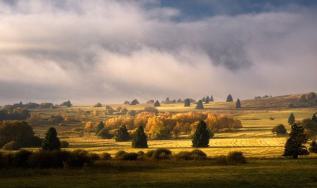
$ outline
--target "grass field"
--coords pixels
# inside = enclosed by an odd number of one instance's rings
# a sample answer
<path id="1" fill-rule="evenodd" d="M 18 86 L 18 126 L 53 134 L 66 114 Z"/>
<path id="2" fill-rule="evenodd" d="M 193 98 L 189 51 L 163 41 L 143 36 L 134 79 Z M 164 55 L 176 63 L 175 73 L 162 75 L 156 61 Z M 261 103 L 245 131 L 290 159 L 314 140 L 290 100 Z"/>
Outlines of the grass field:
<path id="1" fill-rule="evenodd" d="M 233 108 L 233 104 L 229 103 L 218 102 L 205 105 L 204 111 L 210 111 L 216 113 L 226 114 L 242 121 L 243 128 L 230 133 L 216 133 L 214 138 L 210 142 L 210 147 L 201 149 L 210 156 L 226 155 L 230 151 L 243 151 L 247 157 L 268 158 L 274 158 L 281 157 L 287 137 L 278 137 L 271 132 L 272 128 L 276 125 L 280 123 L 284 124 L 288 130 L 290 128 L 286 122 L 290 113 L 294 113 L 297 120 L 311 117 L 313 113 L 317 111 L 317 108 L 271 109 L 245 109 L 237 110 Z M 73 130 L 84 127 L 81 125 L 65 125 L 57 128 L 60 138 L 69 142 L 70 144 L 69 150 L 82 149 L 97 153 L 106 152 L 113 154 L 120 150 L 131 151 L 140 151 L 140 149 L 133 149 L 130 142 L 116 142 L 111 139 L 102 139 L 98 138 L 92 133 L 82 134 Z M 145 150 L 160 148 L 167 148 L 176 153 L 180 151 L 187 151 L 192 150 L 190 139 L 180 139 L 176 140 L 149 140 L 149 149 L 144 149 Z M 106 118 L 99 116 L 105 113 L 93 113 L 94 110 L 102 111 L 104 108 L 96 108 L 85 106 L 62 109 L 58 109 L 58 113 L 62 113 L 75 114 L 79 112 L 83 114 L 89 114 L 91 117 L 84 117 L 90 119 Z M 164 104 L 158 108 L 161 111 L 178 112 L 195 110 L 192 108 L 184 108 L 182 104 Z M 49 126 L 36 126 L 34 129 L 36 134 L 43 136 Z M 145 105 L 138 105 L 134 106 L 124 105 L 130 109 L 143 109 Z M 41 112 L 43 114 L 57 113 L 53 111 Z M 114 108 L 120 106 L 114 104 Z"/>
<path id="2" fill-rule="evenodd" d="M 232 166 L 219 165 L 212 161 L 196 161 L 192 162 L 180 161 L 163 161 L 157 162 L 150 161 L 146 162 L 142 161 L 136 162 L 123 161 L 103 162 L 91 167 L 87 167 L 83 169 L 39 170 L 14 169 L 10 170 L 0 170 L 0 187 L 11 188 L 23 187 L 34 188 L 48 187 L 46 188 L 67 187 L 89 187 L 93 188 L 106 187 L 180 187 L 264 187 L 317 187 L 317 181 L 316 173 L 317 165 L 317 159 L 307 159 L 295 160 L 271 159 L 269 160 L 249 160 L 248 164 Z"/>

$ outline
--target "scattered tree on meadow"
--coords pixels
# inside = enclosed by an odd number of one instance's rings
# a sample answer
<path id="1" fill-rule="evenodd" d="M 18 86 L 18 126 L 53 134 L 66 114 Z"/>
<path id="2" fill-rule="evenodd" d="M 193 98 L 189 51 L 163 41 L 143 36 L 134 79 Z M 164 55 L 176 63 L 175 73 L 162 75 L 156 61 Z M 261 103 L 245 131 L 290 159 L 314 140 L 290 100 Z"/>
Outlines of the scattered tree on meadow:
<path id="1" fill-rule="evenodd" d="M 287 131 L 283 124 L 280 124 L 276 126 L 272 129 L 272 133 L 278 135 L 286 135 L 287 133 Z"/>
<path id="2" fill-rule="evenodd" d="M 233 98 L 231 94 L 230 93 L 227 97 L 226 102 L 233 102 Z"/>
<path id="3" fill-rule="evenodd" d="M 63 106 L 68 107 L 72 107 L 72 104 L 70 100 L 64 102 L 60 105 Z"/>
<path id="4" fill-rule="evenodd" d="M 191 102 L 190 99 L 186 98 L 184 101 L 184 107 L 189 107 Z"/>
<path id="5" fill-rule="evenodd" d="M 199 100 L 197 103 L 195 108 L 198 109 L 204 109 L 203 103 L 202 100 Z"/>
<path id="6" fill-rule="evenodd" d="M 95 107 L 102 107 L 102 105 L 99 101 L 98 103 L 93 106 Z"/>
<path id="7" fill-rule="evenodd" d="M 236 108 L 239 109 L 241 108 L 241 103 L 239 97 L 236 102 Z"/>
<path id="8" fill-rule="evenodd" d="M 214 99 L 212 95 L 210 97 L 210 102 L 214 102 Z"/>
<path id="9" fill-rule="evenodd" d="M 304 145 L 307 141 L 307 136 L 304 132 L 304 127 L 301 126 L 295 123 L 293 123 L 291 131 L 290 136 L 287 141 L 285 145 L 285 148 L 283 156 L 291 156 L 295 159 L 299 158 L 298 157 L 298 155 L 307 155 L 308 153 L 307 149 Z"/>
<path id="10" fill-rule="evenodd" d="M 42 143 L 42 149 L 46 151 L 60 150 L 61 144 L 59 138 L 57 136 L 57 132 L 55 128 L 51 127 L 47 132 L 45 137 Z"/>
<path id="11" fill-rule="evenodd" d="M 41 145 L 41 140 L 39 137 L 35 136 L 32 128 L 27 122 L 23 121 L 5 121 L 1 122 L 0 120 L 0 148 L 6 144 L 10 142 L 15 142 L 16 146 L 19 147 L 37 147 Z"/>
<path id="12" fill-rule="evenodd" d="M 295 122 L 295 117 L 293 113 L 292 112 L 289 116 L 288 121 L 289 125 L 293 125 Z"/>
<path id="13" fill-rule="evenodd" d="M 210 99 L 208 95 L 205 99 L 205 103 L 208 104 L 210 101 Z"/>
<path id="14" fill-rule="evenodd" d="M 138 105 L 139 103 L 140 102 L 136 99 L 135 99 L 131 101 L 130 105 Z"/>
<path id="15" fill-rule="evenodd" d="M 309 136 L 309 137 L 313 137 L 317 135 L 317 121 L 315 121 L 312 119 L 303 119 L 301 123 L 304 128 L 305 128 L 306 132 Z"/>
<path id="16" fill-rule="evenodd" d="M 208 129 L 206 124 L 203 120 L 199 121 L 197 128 L 193 136 L 192 143 L 194 148 L 195 147 L 208 147 L 209 145 L 210 134 L 210 130 Z"/>
<path id="17" fill-rule="evenodd" d="M 155 107 L 159 107 L 160 105 L 160 103 L 157 99 L 154 104 Z"/>
<path id="18" fill-rule="evenodd" d="M 100 121 L 98 125 L 96 127 L 96 131 L 95 129 L 96 136 L 105 126 L 103 121 Z"/>
<path id="19" fill-rule="evenodd" d="M 135 148 L 148 148 L 147 139 L 147 137 L 144 131 L 144 130 L 143 126 L 139 126 L 136 131 L 135 135 L 132 141 L 132 147 Z"/>
<path id="20" fill-rule="evenodd" d="M 122 125 L 117 131 L 115 135 L 115 140 L 118 142 L 123 141 L 127 141 L 131 139 L 130 134 L 129 134 L 127 129 L 125 125 Z"/>

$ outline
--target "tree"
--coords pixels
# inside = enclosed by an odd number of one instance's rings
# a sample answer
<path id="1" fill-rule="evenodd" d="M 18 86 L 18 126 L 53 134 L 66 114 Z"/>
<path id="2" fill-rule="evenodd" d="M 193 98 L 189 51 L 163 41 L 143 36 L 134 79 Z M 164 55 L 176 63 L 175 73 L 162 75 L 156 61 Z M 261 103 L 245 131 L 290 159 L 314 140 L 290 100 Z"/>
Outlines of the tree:
<path id="1" fill-rule="evenodd" d="M 309 153 L 304 145 L 307 141 L 307 136 L 304 132 L 304 128 L 301 126 L 295 123 L 292 125 L 292 129 L 290 135 L 285 145 L 285 148 L 283 156 L 291 156 L 295 159 L 299 158 L 298 157 L 298 155 L 306 155 Z"/>
<path id="2" fill-rule="evenodd" d="M 139 126 L 136 131 L 135 136 L 132 141 L 132 147 L 135 148 L 148 148 L 147 139 L 147 137 L 144 131 L 144 130 L 143 126 Z"/>
<path id="3" fill-rule="evenodd" d="M 207 127 L 206 123 L 204 121 L 200 120 L 198 124 L 197 128 L 193 136 L 192 143 L 194 148 L 195 147 L 208 147 L 209 145 L 210 134 L 210 130 Z"/>
<path id="4" fill-rule="evenodd" d="M 241 108 L 241 103 L 239 97 L 236 102 L 236 107 L 237 109 Z"/>
<path id="5" fill-rule="evenodd" d="M 154 104 L 155 107 L 159 107 L 160 105 L 160 103 L 157 99 Z"/>
<path id="6" fill-rule="evenodd" d="M 60 150 L 61 144 L 59 138 L 57 136 L 57 132 L 55 128 L 51 127 L 47 132 L 45 138 L 42 143 L 42 149 L 47 151 Z"/>
<path id="7" fill-rule="evenodd" d="M 98 125 L 96 127 L 96 131 L 95 129 L 96 136 L 105 126 L 103 122 L 104 121 L 100 121 Z"/>
<path id="8" fill-rule="evenodd" d="M 278 135 L 286 135 L 287 133 L 287 131 L 283 124 L 280 124 L 276 126 L 272 129 L 272 133 Z"/>
<path id="9" fill-rule="evenodd" d="M 214 99 L 212 95 L 210 97 L 210 102 L 214 102 Z"/>
<path id="10" fill-rule="evenodd" d="M 118 142 L 122 141 L 126 141 L 130 140 L 131 136 L 130 138 L 130 134 L 129 134 L 127 129 L 125 125 L 122 125 L 117 131 L 115 135 L 115 140 Z"/>
<path id="11" fill-rule="evenodd" d="M 70 107 L 72 106 L 72 104 L 70 100 L 66 101 L 61 104 L 61 106 Z"/>
<path id="12" fill-rule="evenodd" d="M 131 101 L 130 105 L 135 105 L 139 104 L 139 101 L 136 99 L 135 99 Z"/>
<path id="13" fill-rule="evenodd" d="M 208 95 L 205 99 L 205 103 L 208 104 L 210 101 L 210 99 Z"/>
<path id="14" fill-rule="evenodd" d="M 202 100 L 199 100 L 197 103 L 195 108 L 198 109 L 204 109 L 203 103 Z"/>
<path id="15" fill-rule="evenodd" d="M 227 97 L 226 102 L 233 102 L 233 98 L 231 94 L 230 93 Z"/>
<path id="16" fill-rule="evenodd" d="M 289 125 L 293 125 L 295 122 L 295 117 L 293 113 L 292 112 L 289 116 L 288 121 Z"/>
<path id="17" fill-rule="evenodd" d="M 4 122 L 0 122 L 0 147 L 1 147 L 9 142 L 10 142 L 14 141 L 18 147 L 37 147 L 41 145 L 41 141 L 39 137 L 35 136 L 32 128 L 27 122 L 23 121 L 2 121 Z"/>
<path id="18" fill-rule="evenodd" d="M 184 101 L 184 107 L 189 107 L 191 102 L 190 99 L 186 98 Z"/>

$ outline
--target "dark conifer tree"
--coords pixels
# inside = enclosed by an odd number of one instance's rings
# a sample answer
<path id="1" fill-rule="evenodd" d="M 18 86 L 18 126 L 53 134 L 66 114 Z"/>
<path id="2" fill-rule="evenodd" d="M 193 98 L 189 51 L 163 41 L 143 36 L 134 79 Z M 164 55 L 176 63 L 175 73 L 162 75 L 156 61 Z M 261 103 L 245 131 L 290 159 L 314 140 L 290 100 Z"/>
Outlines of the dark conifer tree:
<path id="1" fill-rule="evenodd" d="M 147 137 L 144 131 L 144 130 L 143 126 L 139 126 L 137 130 L 136 131 L 135 136 L 132 141 L 132 147 L 135 148 L 148 148 L 147 139 Z"/>
<path id="2" fill-rule="evenodd" d="M 198 109 L 204 109 L 203 103 L 202 100 L 199 100 L 197 103 L 195 108 Z"/>
<path id="3" fill-rule="evenodd" d="M 212 95 L 210 97 L 210 102 L 214 102 L 214 99 Z"/>
<path id="4" fill-rule="evenodd" d="M 230 93 L 227 97 L 226 102 L 233 102 L 233 98 L 231 94 Z"/>
<path id="5" fill-rule="evenodd" d="M 315 138 L 310 145 L 310 149 L 309 147 L 310 152 L 315 153 L 317 153 L 317 142 Z"/>
<path id="6" fill-rule="evenodd" d="M 191 102 L 190 103 L 190 99 L 186 98 L 184 101 L 184 107 L 189 107 Z"/>
<path id="7" fill-rule="evenodd" d="M 201 120 L 202 121 L 199 121 L 197 128 L 193 136 L 192 143 L 193 145 L 191 146 L 196 147 L 207 147 L 209 146 L 210 132 L 205 122 Z"/>
<path id="8" fill-rule="evenodd" d="M 293 113 L 291 113 L 288 119 L 288 121 L 289 125 L 293 125 L 295 122 L 295 117 Z"/>
<path id="9" fill-rule="evenodd" d="M 59 138 L 57 136 L 57 132 L 55 128 L 51 127 L 47 132 L 45 137 L 42 143 L 42 149 L 46 151 L 60 150 L 61 144 Z"/>
<path id="10" fill-rule="evenodd" d="M 96 136 L 99 132 L 100 131 L 105 127 L 105 126 L 103 122 L 104 121 L 100 121 L 98 125 L 97 125 L 95 130 Z"/>
<path id="11" fill-rule="evenodd" d="M 239 97 L 236 102 L 236 107 L 237 109 L 241 108 L 241 103 Z"/>
<path id="12" fill-rule="evenodd" d="M 210 101 L 210 99 L 208 95 L 205 99 L 205 103 L 208 104 Z"/>
<path id="13" fill-rule="evenodd" d="M 295 123 L 292 125 L 292 129 L 290 135 L 285 145 L 285 148 L 283 156 L 291 156 L 295 159 L 299 158 L 298 157 L 298 155 L 305 155 L 309 153 L 304 145 L 307 141 L 307 136 L 304 132 L 304 128 L 301 126 Z"/>
<path id="14" fill-rule="evenodd" d="M 155 107 L 159 107 L 160 105 L 160 103 L 157 99 L 154 104 Z"/>
<path id="15" fill-rule="evenodd" d="M 122 141 L 126 141 L 130 140 L 131 136 L 130 138 L 130 134 L 129 134 L 127 129 L 125 125 L 122 125 L 117 131 L 115 135 L 115 140 L 118 142 Z"/>

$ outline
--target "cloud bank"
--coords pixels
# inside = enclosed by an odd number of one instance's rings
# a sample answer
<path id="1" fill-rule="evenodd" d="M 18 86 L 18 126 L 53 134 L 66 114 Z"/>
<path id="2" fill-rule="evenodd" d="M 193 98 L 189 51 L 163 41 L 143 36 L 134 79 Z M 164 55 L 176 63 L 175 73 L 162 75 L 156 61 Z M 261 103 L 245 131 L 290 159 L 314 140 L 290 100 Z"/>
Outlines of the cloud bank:
<path id="1" fill-rule="evenodd" d="M 218 98 L 223 98 L 229 93 L 241 98 L 253 97 L 256 95 L 298 93 L 316 90 L 317 50 L 317 27 L 315 6 L 288 5 L 277 10 L 273 8 L 268 10 L 254 13 L 224 14 L 209 15 L 195 19 L 181 19 L 190 16 L 176 6 L 164 6 L 158 1 L 104 1 L 98 0 L 86 1 L 64 0 L 53 1 L 47 0 L 16 0 L 14 1 L 0 1 L 0 103 L 16 101 L 56 101 L 71 99 L 79 103 L 102 102 L 121 102 L 126 99 L 138 98 L 142 100 L 153 98 L 161 99 L 168 96 L 173 98 L 186 97 L 200 97 L 211 94 Z"/>

